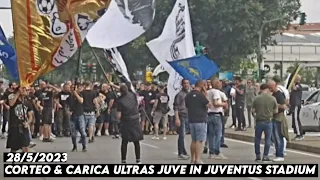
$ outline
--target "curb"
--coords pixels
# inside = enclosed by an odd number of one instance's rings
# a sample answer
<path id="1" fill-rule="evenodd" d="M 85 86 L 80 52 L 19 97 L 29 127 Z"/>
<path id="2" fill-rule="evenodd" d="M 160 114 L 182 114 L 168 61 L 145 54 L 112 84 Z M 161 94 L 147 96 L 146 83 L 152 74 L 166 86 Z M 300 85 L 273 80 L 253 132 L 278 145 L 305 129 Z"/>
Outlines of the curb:
<path id="1" fill-rule="evenodd" d="M 287 148 L 288 148 L 296 150 L 303 151 L 311 153 L 320 154 L 320 147 L 315 147 L 310 145 L 306 145 L 293 142 L 288 142 L 287 144 Z M 225 137 L 228 138 L 242 141 L 251 142 L 253 143 L 254 141 L 254 137 L 249 135 L 237 134 L 232 133 L 228 132 L 225 132 Z M 261 143 L 264 144 L 264 139 L 263 140 L 262 138 Z"/>

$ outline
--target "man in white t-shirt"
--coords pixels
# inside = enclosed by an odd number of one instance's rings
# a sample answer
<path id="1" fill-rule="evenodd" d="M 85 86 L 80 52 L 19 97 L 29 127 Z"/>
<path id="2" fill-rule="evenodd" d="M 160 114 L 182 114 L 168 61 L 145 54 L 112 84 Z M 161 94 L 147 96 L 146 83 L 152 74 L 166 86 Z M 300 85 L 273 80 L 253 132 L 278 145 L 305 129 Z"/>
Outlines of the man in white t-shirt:
<path id="1" fill-rule="evenodd" d="M 235 101 L 236 92 L 235 88 L 232 87 L 230 91 L 231 102 L 232 120 L 232 125 L 228 128 L 236 128 L 236 120 L 237 120 L 236 116 Z"/>
<path id="2" fill-rule="evenodd" d="M 207 125 L 208 129 L 208 133 L 207 137 L 209 148 L 209 158 L 211 158 L 219 160 L 227 159 L 224 155 L 220 153 L 220 146 L 222 134 L 223 122 L 222 117 L 223 119 L 224 107 L 225 109 L 228 105 L 228 104 L 224 102 L 228 99 L 224 96 L 225 99 L 222 99 L 222 94 L 223 94 L 220 90 L 222 85 L 219 79 L 215 78 L 210 81 L 211 82 L 213 89 L 210 89 L 207 93 L 207 97 L 209 101 L 212 105 L 212 108 L 208 108 L 208 121 Z"/>
<path id="3" fill-rule="evenodd" d="M 290 97 L 289 91 L 283 86 L 281 84 L 281 78 L 278 76 L 274 76 L 273 79 L 276 83 L 279 91 L 283 93 L 285 97 L 286 106 L 287 105 L 289 105 L 289 101 Z M 287 139 L 285 138 L 284 138 L 284 155 L 286 155 L 285 151 L 286 152 Z"/>

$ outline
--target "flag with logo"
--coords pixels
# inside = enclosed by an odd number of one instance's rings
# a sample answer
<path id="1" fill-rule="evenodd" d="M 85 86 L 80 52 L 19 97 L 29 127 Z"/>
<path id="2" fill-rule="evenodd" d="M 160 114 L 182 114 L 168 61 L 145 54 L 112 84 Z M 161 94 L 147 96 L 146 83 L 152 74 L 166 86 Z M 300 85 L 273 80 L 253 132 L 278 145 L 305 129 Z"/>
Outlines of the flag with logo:
<path id="1" fill-rule="evenodd" d="M 0 27 L 0 58 L 6 68 L 10 74 L 14 79 L 18 81 L 19 80 L 19 76 L 17 68 L 17 61 L 16 54 L 14 49 L 10 44 L 7 39 L 3 31 L 1 25 Z"/>
<path id="2" fill-rule="evenodd" d="M 108 49 L 121 46 L 126 44 L 132 41 L 144 33 L 152 24 L 155 14 L 155 0 L 113 0 L 103 16 L 99 20 L 95 25 L 89 32 L 87 36 L 87 39 L 91 46 L 99 48 Z M 160 0 L 159 3 L 163 3 Z"/>
<path id="3" fill-rule="evenodd" d="M 153 74 L 151 75 L 156 76 L 157 76 L 162 73 L 165 72 L 166 72 L 166 71 L 162 65 L 160 64 L 153 70 Z"/>
<path id="4" fill-rule="evenodd" d="M 32 84 L 37 78 L 53 70 L 69 60 L 81 44 L 89 30 L 98 19 L 108 6 L 111 0 L 79 0 L 75 1 L 57 0 L 14 0 L 12 3 L 12 9 L 14 29 L 14 35 L 16 43 L 16 50 L 18 62 L 18 70 L 20 78 L 20 84 L 24 86 Z"/>
<path id="5" fill-rule="evenodd" d="M 120 53 L 117 49 L 118 48 L 111 48 L 113 49 L 104 50 L 105 55 L 107 59 L 112 67 L 113 71 L 116 72 L 121 79 L 123 79 L 123 81 L 131 82 L 127 69 L 126 65 Z M 132 88 L 131 86 L 132 91 L 136 92 L 135 91 L 133 85 L 131 84 Z"/>
<path id="6" fill-rule="evenodd" d="M 168 87 L 168 94 L 170 97 L 169 106 L 171 110 L 168 114 L 173 115 L 173 101 L 176 95 L 181 89 L 181 80 L 183 79 L 171 66 L 168 62 L 176 60 L 181 59 L 189 58 L 195 56 L 195 51 L 193 41 L 191 24 L 189 11 L 188 4 L 187 0 L 177 0 L 175 4 L 171 13 L 167 19 L 162 33 L 159 37 L 147 43 L 147 45 L 150 50 L 159 62 L 169 74 Z"/>
<path id="7" fill-rule="evenodd" d="M 209 79 L 216 74 L 219 70 L 218 66 L 215 64 L 213 60 L 208 59 L 206 55 L 203 55 L 199 56 L 195 56 L 193 57 L 180 60 L 175 60 L 168 63 L 184 78 L 189 80 L 191 84 L 195 84 L 197 80 L 207 80 Z"/>

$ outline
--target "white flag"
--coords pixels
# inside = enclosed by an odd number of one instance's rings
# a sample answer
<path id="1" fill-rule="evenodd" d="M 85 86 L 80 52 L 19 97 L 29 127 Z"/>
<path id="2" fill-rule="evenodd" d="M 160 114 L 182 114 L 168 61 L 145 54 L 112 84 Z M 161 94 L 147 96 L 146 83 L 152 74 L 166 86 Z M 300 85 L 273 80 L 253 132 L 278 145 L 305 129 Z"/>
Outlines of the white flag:
<path id="1" fill-rule="evenodd" d="M 127 44 L 141 35 L 150 27 L 153 21 L 155 13 L 155 0 L 141 0 L 137 1 L 131 0 L 112 0 L 108 8 L 104 14 L 95 24 L 90 30 L 86 37 L 89 43 L 94 47 L 107 49 L 121 46 Z"/>
<path id="2" fill-rule="evenodd" d="M 113 66 L 114 70 L 118 71 L 120 74 L 124 76 L 127 81 L 131 82 L 128 72 L 127 69 L 126 65 L 120 53 L 117 49 L 118 48 L 113 48 L 111 49 L 107 49 L 112 53 L 110 53 L 112 57 L 113 58 L 109 59 L 110 64 Z M 135 90 L 132 84 L 132 82 L 131 84 L 131 88 L 134 93 L 135 91 Z"/>
<path id="3" fill-rule="evenodd" d="M 170 98 L 169 104 L 170 110 L 169 115 L 173 115 L 173 102 L 176 95 L 181 89 L 181 82 L 182 78 L 171 66 L 167 61 L 172 61 L 191 57 L 195 56 L 195 51 L 193 43 L 192 31 L 189 11 L 188 4 L 187 0 L 177 0 L 174 7 L 165 24 L 162 34 L 158 38 L 146 43 L 152 53 L 164 68 L 169 74 L 168 87 L 168 94 Z"/>
<path id="4" fill-rule="evenodd" d="M 153 70 L 153 74 L 151 75 L 156 76 L 157 76 L 161 73 L 166 72 L 166 71 L 162 65 L 160 64 Z"/>

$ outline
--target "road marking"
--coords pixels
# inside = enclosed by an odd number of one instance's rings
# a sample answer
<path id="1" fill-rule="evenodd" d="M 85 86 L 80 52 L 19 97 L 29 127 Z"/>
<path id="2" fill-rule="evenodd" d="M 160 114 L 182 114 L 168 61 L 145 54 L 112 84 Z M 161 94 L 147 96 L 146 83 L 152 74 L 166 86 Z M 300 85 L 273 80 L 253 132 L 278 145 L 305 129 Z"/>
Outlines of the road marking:
<path id="1" fill-rule="evenodd" d="M 159 147 L 149 144 L 140 142 L 140 144 L 145 146 L 157 149 L 159 149 Z"/>
<path id="2" fill-rule="evenodd" d="M 320 155 L 315 155 L 317 154 L 303 152 L 294 150 L 286 150 L 286 152 L 289 152 L 302 155 L 313 157 L 320 158 Z M 226 138 L 225 138 L 226 140 L 239 143 L 251 145 L 253 146 L 255 144 L 253 143 L 243 141 L 237 140 Z M 264 145 L 259 145 L 262 147 L 264 147 Z"/>
<path id="3" fill-rule="evenodd" d="M 263 179 L 252 177 L 248 177 L 248 179 L 253 180 L 263 180 Z"/>

